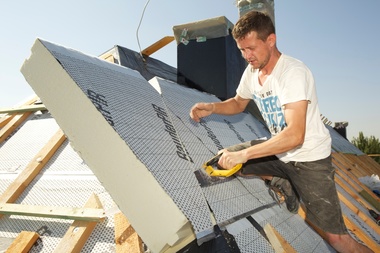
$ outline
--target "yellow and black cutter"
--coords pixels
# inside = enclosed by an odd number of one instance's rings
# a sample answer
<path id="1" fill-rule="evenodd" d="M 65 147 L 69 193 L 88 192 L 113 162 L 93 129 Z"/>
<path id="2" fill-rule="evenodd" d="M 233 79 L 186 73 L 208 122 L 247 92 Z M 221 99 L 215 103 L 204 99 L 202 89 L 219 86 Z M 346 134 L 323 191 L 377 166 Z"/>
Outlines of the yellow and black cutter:
<path id="1" fill-rule="evenodd" d="M 203 167 L 208 175 L 215 177 L 229 177 L 231 176 L 241 169 L 242 165 L 243 164 L 238 164 L 236 165 L 232 168 L 227 170 L 222 168 L 218 165 L 218 162 L 223 153 L 221 153 L 210 159 L 210 160 L 203 164 Z"/>

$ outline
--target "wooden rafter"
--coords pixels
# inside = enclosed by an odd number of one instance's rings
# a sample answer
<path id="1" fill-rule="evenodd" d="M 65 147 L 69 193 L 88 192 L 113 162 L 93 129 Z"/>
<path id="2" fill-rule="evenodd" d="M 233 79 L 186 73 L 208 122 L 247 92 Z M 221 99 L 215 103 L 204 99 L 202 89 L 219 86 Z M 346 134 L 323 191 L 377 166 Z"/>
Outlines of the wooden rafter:
<path id="1" fill-rule="evenodd" d="M 164 37 L 158 41 L 154 43 L 142 51 L 141 53 L 146 56 L 150 56 L 151 55 L 174 40 L 174 36 L 167 36 L 165 37 Z"/>
<path id="2" fill-rule="evenodd" d="M 14 116 L 4 127 L 0 129 L 0 143 L 2 143 L 6 138 L 12 134 L 15 129 L 19 126 L 29 117 L 32 112 L 24 112 L 26 113 L 21 113 Z"/>
<path id="3" fill-rule="evenodd" d="M 89 208 L 74 208 L 55 206 L 41 206 L 17 204 L 4 203 L 0 203 L 0 214 L 11 215 L 17 215 L 39 217 L 54 218 L 75 220 L 92 221 L 101 221 L 105 218 L 103 209 Z"/>
<path id="4" fill-rule="evenodd" d="M 57 253 L 65 252 L 66 253 L 80 253 L 88 238 L 89 238 L 97 223 L 93 221 L 81 221 L 77 220 L 73 222 L 60 242 L 57 246 L 54 252 Z M 87 208 L 104 209 L 97 195 L 93 194 L 87 202 L 84 207 Z"/>
<path id="5" fill-rule="evenodd" d="M 0 203 L 13 203 L 22 193 L 29 184 L 34 179 L 56 151 L 66 139 L 65 135 L 60 128 L 53 137 L 49 141 L 37 154 L 30 162 L 27 166 L 10 185 L 3 193 L 0 197 Z"/>
<path id="6" fill-rule="evenodd" d="M 273 248 L 276 253 L 296 253 L 296 251 L 281 235 L 281 234 L 268 223 L 264 226 L 264 230 L 269 240 L 269 241 Z"/>
<path id="7" fill-rule="evenodd" d="M 4 110 L 5 111 L 0 112 L 3 116 L 0 119 L 0 143 L 4 141 L 5 141 L 6 138 L 12 134 L 14 130 L 18 127 L 31 115 L 33 111 L 28 110 L 26 111 L 17 111 L 17 108 L 13 108 L 12 114 L 9 114 L 8 111 Z M 20 108 L 24 107 L 33 106 L 33 102 L 34 104 L 38 99 L 38 97 L 34 97 L 25 103 Z"/>
<path id="8" fill-rule="evenodd" d="M 115 237 L 116 249 L 116 253 L 142 253 L 145 251 L 144 250 L 141 238 L 139 236 L 133 228 L 125 216 L 121 212 L 115 214 Z"/>
<path id="9" fill-rule="evenodd" d="M 23 231 L 16 237 L 16 238 L 8 248 L 6 252 L 5 253 L 25 252 L 29 252 L 29 251 L 32 247 L 36 241 L 39 237 L 39 234 L 35 232 Z"/>
<path id="10" fill-rule="evenodd" d="M 47 110 L 45 106 L 46 105 L 41 104 L 37 104 L 35 105 L 29 105 L 17 107 L 9 108 L 0 108 L 0 114 L 7 114 L 18 113 L 29 112 L 33 112 L 42 110 Z"/>

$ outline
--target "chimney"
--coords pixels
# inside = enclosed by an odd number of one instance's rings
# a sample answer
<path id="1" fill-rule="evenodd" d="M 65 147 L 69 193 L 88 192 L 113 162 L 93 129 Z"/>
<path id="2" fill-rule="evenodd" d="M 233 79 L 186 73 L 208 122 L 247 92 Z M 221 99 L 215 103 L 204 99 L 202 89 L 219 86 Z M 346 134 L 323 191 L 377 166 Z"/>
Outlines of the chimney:
<path id="1" fill-rule="evenodd" d="M 174 26 L 173 29 L 177 44 L 177 82 L 186 86 L 213 94 L 222 100 L 229 98 L 234 96 L 242 74 L 246 66 L 245 60 L 243 59 L 231 34 L 233 25 L 225 16 L 208 19 L 181 25 Z"/>
<path id="2" fill-rule="evenodd" d="M 333 129 L 339 133 L 340 135 L 346 139 L 347 139 L 347 134 L 346 129 L 348 125 L 348 122 L 335 122 L 334 125 Z"/>

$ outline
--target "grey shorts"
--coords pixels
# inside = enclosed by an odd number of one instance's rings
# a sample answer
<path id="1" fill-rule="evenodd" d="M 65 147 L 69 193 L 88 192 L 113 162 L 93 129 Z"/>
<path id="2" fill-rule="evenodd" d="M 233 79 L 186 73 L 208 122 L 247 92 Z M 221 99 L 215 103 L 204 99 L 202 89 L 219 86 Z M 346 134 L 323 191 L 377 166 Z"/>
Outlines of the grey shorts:
<path id="1" fill-rule="evenodd" d="M 335 170 L 332 165 L 331 160 L 331 156 L 317 161 L 309 162 L 293 162 L 285 163 L 281 161 L 275 156 L 271 156 L 262 158 L 249 160 L 242 168 L 241 174 L 254 174 L 258 176 L 271 175 L 288 179 L 291 183 L 296 192 L 306 207 L 306 216 L 309 221 L 326 232 L 337 234 L 347 234 L 348 232 L 343 220 L 341 208 L 334 180 Z M 231 151 L 236 151 L 258 143 L 254 141 L 227 148 Z"/>

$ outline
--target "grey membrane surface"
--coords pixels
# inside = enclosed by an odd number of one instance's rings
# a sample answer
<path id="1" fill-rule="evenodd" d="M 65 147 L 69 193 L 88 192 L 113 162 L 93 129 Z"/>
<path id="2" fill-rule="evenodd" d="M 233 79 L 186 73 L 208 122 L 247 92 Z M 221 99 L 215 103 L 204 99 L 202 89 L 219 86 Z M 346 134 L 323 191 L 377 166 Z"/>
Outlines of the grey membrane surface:
<path id="1" fill-rule="evenodd" d="M 113 217 L 114 213 L 119 211 L 110 196 L 90 169 L 72 148 L 67 139 L 60 147 L 38 175 L 27 187 L 15 203 L 25 205 L 59 207 L 83 207 L 94 192 L 98 196 L 106 213 L 106 219 L 98 224 L 87 241 L 81 252 L 116 252 L 114 241 L 114 222 Z M 35 114 L 16 130 L 11 138 L 2 144 L 0 148 L 0 194 L 4 192 L 20 173 L 56 132 L 59 128 L 54 119 L 48 114 Z M 61 219 L 13 215 L 6 215 L 0 219 L 0 252 L 5 251 L 21 231 L 30 231 L 39 233 L 40 237 L 30 251 L 32 253 L 49 253 L 54 251 L 73 221 Z"/>
<path id="2" fill-rule="evenodd" d="M 243 113 L 233 116 L 226 116 L 214 115 L 203 120 L 200 124 L 196 124 L 189 119 L 189 110 L 194 103 L 202 101 L 206 102 L 217 101 L 214 96 L 182 87 L 176 84 L 160 79 L 152 80 L 153 86 L 144 79 L 139 73 L 57 45 L 46 41 L 41 41 L 57 60 L 121 138 L 133 151 L 190 221 L 198 238 L 208 234 L 213 225 L 210 216 L 209 205 L 214 215 L 217 223 L 225 221 L 244 213 L 273 202 L 261 180 L 254 178 L 249 179 L 236 177 L 223 183 L 201 188 L 193 172 L 200 169 L 202 164 L 219 150 L 228 146 L 242 142 L 269 136 L 264 127 L 249 114 Z M 246 248 L 248 252 L 257 252 L 254 242 L 259 237 L 252 236 L 255 232 L 250 228 L 238 230 L 235 234 L 241 248 Z M 303 244 L 303 240 L 297 241 L 298 236 L 312 230 L 308 226 L 302 231 L 291 231 L 294 221 L 289 217 L 281 223 L 273 224 L 276 228 L 283 223 L 282 235 L 291 232 L 290 240 L 295 248 L 300 247 L 297 243 Z M 262 212 L 275 211 L 275 215 L 261 220 L 263 224 L 273 221 L 273 217 L 280 217 L 288 214 L 285 208 L 276 209 L 271 208 Z M 318 243 L 308 249 L 308 252 L 322 252 L 317 245 L 322 245 Z M 246 220 L 237 221 L 237 226 Z"/>

